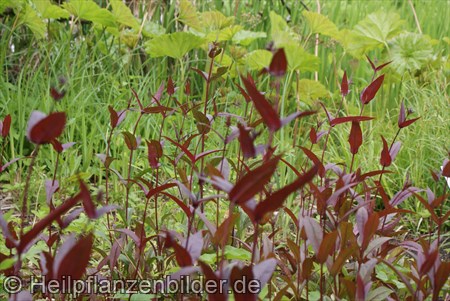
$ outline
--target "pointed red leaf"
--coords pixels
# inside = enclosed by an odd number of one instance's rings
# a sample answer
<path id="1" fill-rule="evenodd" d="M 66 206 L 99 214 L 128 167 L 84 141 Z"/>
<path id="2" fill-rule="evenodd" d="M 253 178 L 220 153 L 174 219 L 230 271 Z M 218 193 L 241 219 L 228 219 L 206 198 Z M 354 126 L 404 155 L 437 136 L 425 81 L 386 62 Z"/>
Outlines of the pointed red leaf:
<path id="1" fill-rule="evenodd" d="M 266 99 L 257 89 L 255 85 L 245 77 L 241 76 L 241 78 L 247 90 L 247 91 L 253 102 L 257 111 L 258 111 L 269 130 L 273 132 L 278 130 L 281 126 L 281 121 L 277 113 L 274 109 Z"/>
<path id="2" fill-rule="evenodd" d="M 372 82 L 372 83 L 363 90 L 360 97 L 362 104 L 367 104 L 374 98 L 381 86 L 383 82 L 384 78 L 384 74 L 383 74 Z"/>
<path id="3" fill-rule="evenodd" d="M 348 116 L 344 117 L 334 118 L 330 123 L 331 126 L 333 126 L 344 123 L 349 122 L 360 122 L 364 121 L 373 120 L 374 118 L 375 117 L 363 116 Z"/>
<path id="4" fill-rule="evenodd" d="M 376 67 L 375 70 L 375 71 L 379 71 L 391 63 L 393 62 L 391 61 L 388 62 L 383 64 Z"/>
<path id="5" fill-rule="evenodd" d="M 86 214 L 89 218 L 94 219 L 97 217 L 96 210 L 96 208 L 92 200 L 91 195 L 88 188 L 84 182 L 80 180 L 79 180 L 81 199 L 82 197 L 82 202 L 84 210 Z"/>
<path id="6" fill-rule="evenodd" d="M 127 131 L 123 131 L 122 134 L 124 137 L 125 142 L 129 150 L 136 150 L 138 146 L 136 137 L 131 133 Z"/>
<path id="7" fill-rule="evenodd" d="M 295 181 L 288 185 L 273 193 L 263 201 L 258 204 L 255 209 L 254 218 L 256 222 L 261 222 L 265 215 L 273 212 L 280 208 L 283 204 L 283 203 L 290 194 L 301 188 L 306 184 L 311 181 L 316 174 L 319 169 L 315 166 L 304 174 L 298 177 Z"/>
<path id="8" fill-rule="evenodd" d="M 175 90 L 173 81 L 171 77 L 169 77 L 167 84 L 167 94 L 168 92 L 169 96 L 172 96 L 175 92 Z"/>
<path id="9" fill-rule="evenodd" d="M 406 117 L 406 113 L 404 105 L 404 103 L 402 100 L 401 105 L 398 118 L 398 126 L 401 127 L 401 125 L 404 121 L 405 123 Z"/>
<path id="10" fill-rule="evenodd" d="M 410 125 L 419 119 L 421 118 L 419 117 L 412 119 L 404 121 L 404 122 L 399 125 L 400 128 L 404 128 Z"/>
<path id="11" fill-rule="evenodd" d="M 256 153 L 255 148 L 253 143 L 253 139 L 250 135 L 250 129 L 246 129 L 244 126 L 239 123 L 238 126 L 239 131 L 239 135 L 238 139 L 244 156 L 244 158 L 252 158 L 256 156 Z"/>
<path id="12" fill-rule="evenodd" d="M 185 95 L 189 96 L 191 93 L 191 87 L 190 82 L 188 79 L 185 83 L 185 86 L 184 91 Z"/>
<path id="13" fill-rule="evenodd" d="M 346 71 L 344 71 L 343 80 L 342 78 L 341 87 L 341 94 L 344 98 L 349 92 L 349 86 Z"/>
<path id="14" fill-rule="evenodd" d="M 319 158 L 310 150 L 304 147 L 300 147 L 309 159 L 313 161 L 314 165 L 318 167 L 318 173 L 320 177 L 324 177 L 326 171 L 324 166 Z"/>
<path id="15" fill-rule="evenodd" d="M 43 144 L 50 143 L 54 139 L 60 136 L 64 129 L 66 122 L 66 116 L 64 112 L 56 112 L 46 116 L 42 112 L 34 111 L 31 116 L 28 125 L 28 139 L 32 142 L 36 144 Z"/>
<path id="16" fill-rule="evenodd" d="M 245 266 L 241 268 L 237 265 L 235 265 L 232 270 L 230 276 L 230 283 L 233 290 L 234 296 L 234 301 L 256 301 L 258 296 L 256 293 L 253 293 L 249 286 L 251 281 L 252 283 L 254 279 L 253 271 L 252 270 L 252 266 Z"/>
<path id="17" fill-rule="evenodd" d="M 244 203 L 249 200 L 258 193 L 263 190 L 264 186 L 269 182 L 272 175 L 275 171 L 277 165 L 281 157 L 277 156 L 264 163 L 260 166 L 250 171 L 239 180 L 234 186 L 231 190 L 229 194 L 230 201 L 235 203 L 240 204 Z"/>
<path id="18" fill-rule="evenodd" d="M 70 281 L 81 279 L 85 271 L 91 257 L 91 253 L 93 244 L 93 237 L 92 233 L 85 237 L 81 237 L 77 242 L 74 237 L 70 237 L 59 249 L 54 260 L 54 269 L 57 279 L 66 283 L 67 287 L 71 285 Z"/>
<path id="19" fill-rule="evenodd" d="M 246 102 L 250 102 L 251 100 L 250 96 L 245 92 L 245 91 L 239 84 L 235 83 L 235 84 L 243 96 Z"/>
<path id="20" fill-rule="evenodd" d="M 286 73 L 287 67 L 287 60 L 284 49 L 280 47 L 277 51 L 273 56 L 273 57 L 268 70 L 271 75 L 274 76 L 279 77 L 277 76 L 282 76 Z"/>
<path id="21" fill-rule="evenodd" d="M 35 226 L 20 238 L 19 246 L 17 248 L 18 253 L 20 253 L 27 248 L 30 243 L 49 225 L 63 214 L 69 210 L 74 207 L 81 198 L 81 194 L 79 194 L 74 197 L 67 200 L 59 206 L 54 209 L 41 220 L 34 225 Z"/>
<path id="22" fill-rule="evenodd" d="M 353 121 L 349 137 L 350 149 L 352 154 L 356 154 L 358 152 L 359 148 L 362 144 L 363 139 L 362 132 L 359 122 L 357 122 Z"/>
<path id="23" fill-rule="evenodd" d="M 368 60 L 370 64 L 372 69 L 373 69 L 374 73 L 376 70 L 376 66 L 375 65 L 367 55 L 366 56 L 366 57 Z"/>
<path id="24" fill-rule="evenodd" d="M 332 254 L 335 250 L 335 245 L 338 234 L 338 230 L 335 230 L 331 232 L 326 234 L 319 248 L 319 251 L 317 255 L 317 259 L 319 263 L 323 263 L 327 260 L 328 256 Z"/>
<path id="25" fill-rule="evenodd" d="M 148 152 L 148 161 L 151 167 L 154 168 L 158 168 L 159 166 L 159 158 L 161 158 L 163 154 L 163 151 L 161 145 L 158 141 L 154 140 L 148 140 L 150 141 L 146 141 Z"/>
<path id="26" fill-rule="evenodd" d="M 382 136 L 381 136 L 383 144 L 383 148 L 381 153 L 380 164 L 385 167 L 387 167 L 391 165 L 392 160 L 389 152 L 389 148 L 387 143 L 384 137 Z"/>
<path id="27" fill-rule="evenodd" d="M 1 134 L 3 138 L 6 138 L 8 135 L 10 131 L 11 121 L 11 116 L 9 113 L 4 119 L 2 123 L 0 120 L 0 125 L 3 125 L 0 127 L 1 129 Z"/>

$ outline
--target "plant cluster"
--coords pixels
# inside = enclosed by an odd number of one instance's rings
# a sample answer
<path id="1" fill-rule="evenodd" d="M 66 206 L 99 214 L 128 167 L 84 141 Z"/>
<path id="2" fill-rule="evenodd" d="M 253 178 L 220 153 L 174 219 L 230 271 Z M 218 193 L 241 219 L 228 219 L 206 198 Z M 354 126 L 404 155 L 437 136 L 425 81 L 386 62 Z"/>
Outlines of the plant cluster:
<path id="1" fill-rule="evenodd" d="M 330 112 L 323 103 L 323 115 L 313 111 L 294 112 L 286 117 L 279 116 L 280 80 L 286 73 L 287 60 L 283 48 L 274 51 L 271 63 L 260 75 L 272 81 L 276 91 L 272 100 L 258 90 L 256 80 L 249 74 L 240 76 L 241 82 L 234 84 L 246 101 L 248 114 L 241 116 L 220 111 L 214 98 L 209 97 L 211 86 L 216 79 L 211 72 L 198 72 L 205 82 L 205 99 L 201 102 L 191 101 L 188 83 L 183 89 L 185 101 L 180 103 L 178 89 L 171 78 L 157 90 L 149 101 L 142 100 L 134 90 L 126 108 L 119 110 L 109 106 L 110 120 L 106 152 L 98 155 L 104 167 L 105 191 L 93 197 L 86 183 L 79 179 L 79 192 L 55 205 L 55 195 L 61 188 L 57 179 L 58 159 L 55 165 L 52 179 L 46 181 L 46 201 L 49 213 L 30 226 L 28 189 L 35 162 L 41 148 L 50 145 L 59 156 L 74 143 L 61 143 L 60 138 L 66 125 L 66 113 L 53 111 L 46 114 L 35 110 L 29 119 L 26 137 L 36 146 L 31 156 L 24 191 L 19 225 L 0 216 L 4 245 L 10 254 L 2 254 L 2 272 L 6 275 L 25 275 L 30 268 L 47 277 L 46 282 L 55 279 L 70 287 L 75 279 L 92 275 L 115 279 L 157 278 L 169 274 L 174 281 L 186 275 L 204 275 L 204 279 L 218 283 L 223 279 L 234 290 L 236 281 L 246 279 L 244 286 L 257 279 L 262 291 L 249 293 L 233 292 L 234 300 L 281 299 L 323 299 L 378 300 L 382 299 L 437 300 L 448 278 L 450 263 L 441 259 L 441 231 L 450 214 L 441 210 L 448 194 L 436 196 L 428 189 L 426 198 L 408 180 L 396 195 L 388 196 L 381 182 L 400 149 L 398 133 L 420 119 L 410 117 L 402 101 L 399 113 L 397 135 L 388 141 L 381 135 L 380 170 L 362 170 L 353 163 L 364 140 L 375 138 L 363 136 L 362 125 L 374 117 L 363 115 L 364 109 L 375 97 L 384 79 L 384 75 L 376 76 L 388 63 L 377 67 L 371 62 L 375 79 L 360 93 L 361 109 L 359 116 L 346 116 L 342 111 Z M 308 141 L 304 141 L 298 146 L 307 157 L 301 165 L 290 164 L 276 148 L 277 133 L 294 120 L 306 120 L 314 117 L 317 122 L 311 128 Z M 415 197 L 430 212 L 430 231 L 425 235 L 416 236 L 401 229 L 402 216 L 415 213 L 398 207 L 409 196 Z M 345 166 L 326 161 L 327 143 L 337 129 L 347 123 L 351 124 L 348 141 L 353 164 Z M 85 215 L 89 224 L 106 213 L 107 248 L 94 249 L 96 237 L 89 231 L 76 237 L 67 230 L 71 223 Z M 181 231 L 175 231 L 170 225 L 161 223 L 160 209 L 172 202 L 184 216 L 187 226 Z M 138 137 L 140 122 L 154 115 L 162 115 L 159 134 L 155 140 Z M 122 159 L 128 158 L 128 169 L 124 175 L 113 168 L 114 159 L 111 154 L 112 139 L 124 139 L 126 150 L 122 150 Z M 111 204 L 108 183 L 113 176 L 124 185 L 125 200 L 119 204 Z M 287 185 L 277 185 L 281 163 L 297 176 Z M 138 173 L 133 163 L 144 153 L 140 147 L 144 142 L 149 169 Z M 135 189 L 144 205 L 143 211 L 131 210 L 130 192 Z M 42 240 L 47 249 L 40 252 L 37 262 L 25 256 Z M 183 116 L 181 125 L 174 124 L 170 132 L 164 131 L 164 123 L 177 113 Z M 1 122 L 3 147 L 10 130 L 11 118 L 9 114 Z M 193 132 L 185 132 L 184 119 L 191 114 L 195 118 L 197 129 Z M 340 88 L 342 100 L 350 93 L 348 79 L 345 73 Z M 448 158 L 435 178 L 450 176 L 450 164 Z M 216 44 L 207 52 L 212 64 L 222 51 Z M 120 128 L 130 115 L 137 115 L 131 131 Z M 211 150 L 205 141 L 216 135 L 222 146 Z M 228 292 L 207 295 L 208 300 L 228 300 Z M 15 300 L 31 299 L 31 292 L 23 291 L 9 298 Z M 283 219 L 292 231 L 282 237 L 279 233 Z M 65 94 L 52 87 L 51 94 L 57 103 Z M 2 172 L 16 162 L 17 158 L 1 166 Z M 237 226 L 244 232 L 241 238 L 235 235 Z M 235 142 L 239 147 L 237 153 L 229 151 Z M 117 298 L 134 298 L 121 293 Z M 313 151 L 313 146 L 319 146 L 319 153 Z M 223 212 L 221 204 L 226 204 L 227 209 Z M 158 292 L 165 292 L 163 283 Z M 179 293 L 168 296 L 179 298 Z"/>

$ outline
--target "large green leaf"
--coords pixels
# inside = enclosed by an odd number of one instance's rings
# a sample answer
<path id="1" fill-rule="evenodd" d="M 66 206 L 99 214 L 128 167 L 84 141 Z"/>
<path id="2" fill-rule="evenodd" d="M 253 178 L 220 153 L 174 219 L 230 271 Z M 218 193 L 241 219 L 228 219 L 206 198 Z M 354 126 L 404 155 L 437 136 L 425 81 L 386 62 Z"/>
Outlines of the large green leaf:
<path id="1" fill-rule="evenodd" d="M 274 43 L 277 48 L 281 48 L 295 41 L 296 36 L 289 27 L 284 19 L 273 11 L 270 12 L 271 34 L 271 39 Z"/>
<path id="2" fill-rule="evenodd" d="M 33 2 L 38 12 L 42 17 L 43 18 L 48 19 L 52 19 L 69 18 L 70 16 L 69 12 L 57 5 L 52 4 L 49 0 L 38 0 L 40 1 L 35 1 Z"/>
<path id="3" fill-rule="evenodd" d="M 193 34 L 185 32 L 177 32 L 172 34 L 164 34 L 146 42 L 146 50 L 152 57 L 156 57 L 167 56 L 177 59 L 181 58 L 188 52 L 193 49 L 201 46 L 206 40 Z"/>
<path id="4" fill-rule="evenodd" d="M 233 25 L 223 28 L 224 29 L 209 32 L 205 35 L 205 34 L 200 32 L 199 33 L 200 36 L 204 35 L 207 39 L 207 40 L 211 42 L 216 41 L 218 42 L 227 41 L 231 40 L 234 36 L 234 35 L 242 30 L 242 26 L 238 25 Z"/>
<path id="5" fill-rule="evenodd" d="M 347 52 L 357 58 L 363 58 L 364 54 L 373 49 L 381 45 L 380 43 L 370 38 L 364 36 L 357 32 L 353 30 L 344 29 L 339 32 L 336 38 L 346 51 Z"/>
<path id="6" fill-rule="evenodd" d="M 139 29 L 139 24 L 138 20 L 134 17 L 130 10 L 128 6 L 124 4 L 121 0 L 112 0 L 110 1 L 112 8 L 112 12 L 117 22 L 134 29 Z"/>
<path id="7" fill-rule="evenodd" d="M 304 11 L 303 14 L 305 17 L 307 21 L 309 27 L 312 33 L 317 33 L 328 36 L 334 38 L 338 35 L 338 29 L 334 23 L 325 16 L 317 13 L 315 12 L 308 11 Z"/>
<path id="8" fill-rule="evenodd" d="M 264 68 L 268 67 L 272 59 L 272 54 L 271 52 L 267 50 L 260 49 L 251 52 L 247 54 L 243 57 L 244 64 L 251 70 L 260 70 Z"/>
<path id="9" fill-rule="evenodd" d="M 433 56 L 432 46 L 429 40 L 423 35 L 412 33 L 405 33 L 398 36 L 391 41 L 391 51 L 390 51 L 392 63 L 391 68 L 398 72 L 400 75 L 407 71 L 413 71 L 420 70 Z"/>
<path id="10" fill-rule="evenodd" d="M 288 63 L 288 67 L 290 71 L 298 70 L 301 71 L 314 71 L 318 70 L 320 61 L 317 57 L 313 55 L 306 52 L 301 46 L 297 44 L 292 43 L 284 47 L 284 48 Z"/>
<path id="11" fill-rule="evenodd" d="M 233 42 L 244 46 L 248 46 L 250 43 L 259 38 L 266 38 L 267 34 L 264 32 L 256 32 L 244 30 L 241 30 L 234 35 L 232 39 Z"/>
<path id="12" fill-rule="evenodd" d="M 13 9 L 16 14 L 25 4 L 25 1 L 23 0 L 1 0 L 0 3 L 0 14 L 4 14 L 2 13 L 8 8 L 9 8 Z"/>
<path id="13" fill-rule="evenodd" d="M 195 7 L 190 1 L 186 0 L 181 0 L 179 6 L 178 18 L 176 19 L 182 23 L 195 29 L 199 30 L 201 29 L 201 25 L 198 16 L 197 11 Z"/>
<path id="14" fill-rule="evenodd" d="M 313 80 L 305 79 L 301 79 L 298 84 L 299 88 L 299 94 L 300 100 L 301 100 L 308 104 L 311 104 L 312 102 L 321 98 L 328 98 L 330 94 L 330 92 L 319 82 Z"/>
<path id="15" fill-rule="evenodd" d="M 63 5 L 64 8 L 78 18 L 93 22 L 95 24 L 101 25 L 107 27 L 116 27 L 115 17 L 111 12 L 106 9 L 100 8 L 94 1 L 90 0 L 72 0 L 69 2 L 65 2 Z"/>
<path id="16" fill-rule="evenodd" d="M 30 29 L 33 33 L 35 37 L 39 39 L 45 37 L 46 29 L 46 25 L 44 21 L 37 15 L 37 13 L 30 5 L 26 4 L 20 11 L 18 15 L 18 20 L 17 25 L 24 25 Z"/>
<path id="17" fill-rule="evenodd" d="M 382 44 L 386 44 L 387 41 L 395 36 L 401 32 L 404 22 L 397 13 L 380 11 L 370 14 L 364 19 L 358 23 L 355 27 L 355 31 L 366 37 L 374 40 Z"/>
<path id="18" fill-rule="evenodd" d="M 227 259 L 230 260 L 236 259 L 237 260 L 250 260 L 251 258 L 251 254 L 250 252 L 246 250 L 241 248 L 237 248 L 226 244 L 224 254 Z"/>
<path id="19" fill-rule="evenodd" d="M 220 12 L 216 11 L 207 11 L 200 14 L 200 18 L 202 27 L 202 31 L 213 31 L 220 30 L 232 25 L 234 22 L 234 17 L 227 17 Z"/>
<path id="20" fill-rule="evenodd" d="M 151 21 L 146 21 L 144 24 L 142 31 L 142 34 L 147 38 L 151 38 L 165 34 L 165 28 L 159 24 Z"/>

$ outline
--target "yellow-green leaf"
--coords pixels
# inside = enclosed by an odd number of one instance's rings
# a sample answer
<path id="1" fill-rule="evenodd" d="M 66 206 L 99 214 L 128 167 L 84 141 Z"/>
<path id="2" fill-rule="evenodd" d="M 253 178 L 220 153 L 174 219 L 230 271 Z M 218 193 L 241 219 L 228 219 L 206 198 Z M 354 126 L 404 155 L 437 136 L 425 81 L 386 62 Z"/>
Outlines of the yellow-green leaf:
<path id="1" fill-rule="evenodd" d="M 234 22 L 234 17 L 227 17 L 220 12 L 216 11 L 207 11 L 200 14 L 200 18 L 202 26 L 203 31 L 211 31 L 220 30 L 232 25 Z"/>
<path id="2" fill-rule="evenodd" d="M 380 11 L 370 14 L 364 19 L 358 23 L 355 27 L 355 31 L 366 37 L 374 40 L 381 44 L 385 44 L 388 40 L 392 38 L 401 32 L 404 22 L 397 13 Z"/>
<path id="3" fill-rule="evenodd" d="M 318 58 L 311 54 L 306 52 L 301 46 L 297 44 L 292 43 L 284 47 L 284 48 L 288 63 L 288 69 L 291 71 L 298 70 L 303 72 L 308 71 L 314 71 L 318 70 L 320 62 Z"/>
<path id="4" fill-rule="evenodd" d="M 312 33 L 317 33 L 328 36 L 334 38 L 338 34 L 338 30 L 335 24 L 325 16 L 317 13 L 315 12 L 308 11 L 304 11 L 303 14 L 305 17 L 307 21 L 309 27 Z"/>
<path id="5" fill-rule="evenodd" d="M 114 16 L 111 12 L 106 9 L 100 8 L 96 3 L 91 0 L 72 0 L 69 2 L 65 2 L 63 5 L 64 8 L 78 18 L 93 22 L 94 24 L 98 24 L 107 27 L 115 27 L 116 25 Z"/>
<path id="6" fill-rule="evenodd" d="M 264 32 L 254 32 L 245 30 L 241 30 L 234 35 L 232 39 L 233 42 L 244 46 L 248 46 L 250 43 L 259 38 L 266 38 L 267 36 L 268 35 Z"/>
<path id="7" fill-rule="evenodd" d="M 173 58 L 178 59 L 182 58 L 186 53 L 193 49 L 201 46 L 206 40 L 193 34 L 185 32 L 177 32 L 172 34 L 165 34 L 157 37 L 145 43 L 147 53 L 154 57 L 168 56 Z"/>
<path id="8" fill-rule="evenodd" d="M 267 50 L 260 49 L 251 52 L 245 55 L 243 59 L 246 66 L 251 70 L 260 70 L 267 67 L 270 63 L 272 59 L 272 54 L 271 52 Z"/>
<path id="9" fill-rule="evenodd" d="M 69 18 L 70 16 L 69 12 L 59 6 L 55 5 L 50 2 L 50 0 L 40 0 L 38 1 L 34 1 L 33 4 L 35 5 L 36 9 L 41 16 L 46 19 L 52 19 Z"/>
<path id="10" fill-rule="evenodd" d="M 298 84 L 299 86 L 299 94 L 300 100 L 304 101 L 305 103 L 310 104 L 314 101 L 315 101 L 321 98 L 328 98 L 330 94 L 328 90 L 319 82 L 313 80 L 305 79 L 301 79 Z"/>
<path id="11" fill-rule="evenodd" d="M 129 7 L 126 5 L 120 0 L 112 0 L 110 1 L 112 8 L 112 13 L 115 17 L 116 21 L 126 26 L 130 27 L 134 29 L 139 29 L 139 23 L 136 18 L 135 18 L 131 12 Z"/>
<path id="12" fill-rule="evenodd" d="M 368 51 L 380 46 L 380 43 L 370 38 L 364 36 L 352 30 L 344 29 L 339 32 L 336 38 L 346 51 L 353 56 L 357 58 L 362 58 Z"/>
<path id="13" fill-rule="evenodd" d="M 20 11 L 18 18 L 17 26 L 18 25 L 24 25 L 30 29 L 33 33 L 36 38 L 41 39 L 39 38 L 44 38 L 46 30 L 46 25 L 44 21 L 37 15 L 37 13 L 30 5 L 26 4 Z"/>
<path id="14" fill-rule="evenodd" d="M 199 30 L 201 27 L 196 8 L 195 7 L 190 1 L 186 0 L 181 0 L 179 6 L 178 18 L 176 19 L 182 23 L 195 29 Z"/>
<path id="15" fill-rule="evenodd" d="M 271 11 L 270 14 L 271 34 L 270 36 L 272 40 L 277 48 L 281 48 L 293 42 L 297 39 L 296 34 L 292 32 L 292 31 L 284 19 L 273 11 Z"/>

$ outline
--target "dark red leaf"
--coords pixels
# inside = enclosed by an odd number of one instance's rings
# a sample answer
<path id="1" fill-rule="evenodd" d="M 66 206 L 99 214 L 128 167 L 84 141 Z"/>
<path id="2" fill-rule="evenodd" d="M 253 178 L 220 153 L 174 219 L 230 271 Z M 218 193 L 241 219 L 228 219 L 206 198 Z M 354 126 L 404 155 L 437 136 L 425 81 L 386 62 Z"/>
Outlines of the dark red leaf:
<path id="1" fill-rule="evenodd" d="M 34 225 L 35 226 L 20 238 L 19 246 L 17 248 L 18 253 L 20 253 L 27 248 L 30 243 L 47 227 L 55 220 L 63 214 L 75 206 L 77 202 L 81 199 L 81 194 L 77 194 L 76 196 L 67 200 L 59 206 L 54 209 L 41 220 Z"/>
<path id="2" fill-rule="evenodd" d="M 255 148 L 253 143 L 253 139 L 250 135 L 250 129 L 246 129 L 244 126 L 239 123 L 238 126 L 239 131 L 239 135 L 238 139 L 244 156 L 244 158 L 252 158 L 256 156 L 256 153 Z"/>
<path id="3" fill-rule="evenodd" d="M 243 96 L 246 102 L 250 102 L 251 100 L 250 96 L 249 96 L 241 86 L 236 83 L 235 84 Z"/>
<path id="4" fill-rule="evenodd" d="M 50 143 L 54 139 L 60 136 L 64 129 L 66 122 L 66 116 L 64 112 L 56 112 L 46 116 L 42 112 L 34 111 L 31 116 L 28 125 L 28 129 L 27 131 L 29 140 L 36 144 L 43 144 Z"/>
<path id="5" fill-rule="evenodd" d="M 315 166 L 299 177 L 293 182 L 273 193 L 263 201 L 258 204 L 255 209 L 254 218 L 256 222 L 261 222 L 265 215 L 273 212 L 280 208 L 283 204 L 283 203 L 290 194 L 301 188 L 306 184 L 311 181 L 316 174 L 319 169 Z"/>
<path id="6" fill-rule="evenodd" d="M 63 147 L 61 143 L 56 139 L 54 139 L 50 141 L 50 143 L 55 151 L 59 153 L 61 153 L 63 151 Z"/>
<path id="7" fill-rule="evenodd" d="M 401 125 L 404 121 L 405 123 L 406 117 L 406 113 L 404 105 L 404 103 L 402 100 L 400 110 L 398 118 L 398 126 L 401 127 Z"/>
<path id="8" fill-rule="evenodd" d="M 363 139 L 362 132 L 359 122 L 355 121 L 353 121 L 349 137 L 350 149 L 352 154 L 356 154 L 358 152 L 359 148 L 362 144 Z"/>
<path id="9" fill-rule="evenodd" d="M 384 78 L 384 74 L 383 74 L 372 82 L 371 84 L 362 91 L 360 98 L 362 104 L 367 104 L 374 98 L 381 86 L 383 82 Z"/>
<path id="10" fill-rule="evenodd" d="M 366 56 L 370 64 L 372 69 L 373 69 L 374 73 L 376 70 L 376 66 L 375 65 L 367 55 Z"/>
<path id="11" fill-rule="evenodd" d="M 317 138 L 317 133 L 314 127 L 311 127 L 309 134 L 310 141 L 312 144 L 316 144 L 318 139 Z"/>
<path id="12" fill-rule="evenodd" d="M 391 166 L 390 165 L 392 161 L 389 151 L 389 147 L 384 137 L 382 136 L 381 136 L 383 144 L 383 149 L 381 153 L 380 164 L 385 167 Z"/>
<path id="13" fill-rule="evenodd" d="M 293 120 L 297 118 L 300 118 L 312 115 L 316 113 L 316 111 L 305 111 L 301 112 L 297 112 L 293 113 L 286 117 L 281 119 L 281 125 L 284 126 L 286 125 Z"/>
<path id="14" fill-rule="evenodd" d="M 331 126 L 333 126 L 344 123 L 349 122 L 360 122 L 364 121 L 373 120 L 374 118 L 375 117 L 363 116 L 348 116 L 344 117 L 334 118 L 330 123 Z"/>
<path id="15" fill-rule="evenodd" d="M 373 236 L 378 228 L 379 221 L 379 217 L 377 212 L 372 212 L 368 217 L 367 223 L 364 226 L 364 232 L 362 244 L 361 249 L 365 251 L 370 242 Z"/>
<path id="16" fill-rule="evenodd" d="M 323 263 L 327 260 L 328 256 L 332 254 L 335 250 L 335 245 L 338 233 L 338 231 L 336 230 L 326 234 L 319 248 L 319 251 L 317 255 L 317 259 L 319 263 Z"/>
<path id="17" fill-rule="evenodd" d="M 140 110 L 142 111 L 144 108 L 140 99 L 136 91 L 132 88 L 131 89 L 131 90 L 136 99 L 136 100 L 138 103 Z"/>
<path id="18" fill-rule="evenodd" d="M 287 60 L 284 49 L 280 47 L 280 50 L 279 48 L 275 54 L 274 54 L 268 70 L 271 75 L 274 76 L 279 77 L 277 76 L 282 76 L 286 73 L 287 67 Z"/>
<path id="19" fill-rule="evenodd" d="M 174 84 L 171 77 L 169 77 L 167 84 L 167 93 L 170 95 L 168 96 L 172 96 L 175 92 Z"/>
<path id="20" fill-rule="evenodd" d="M 250 171 L 239 180 L 230 191 L 229 196 L 230 200 L 235 203 L 240 204 L 244 203 L 249 200 L 258 193 L 263 190 L 264 186 L 269 182 L 272 175 L 275 171 L 277 165 L 281 157 L 277 156 L 264 163 L 260 166 Z"/>
<path id="21" fill-rule="evenodd" d="M 400 128 L 402 128 L 406 127 L 410 125 L 419 119 L 421 118 L 419 117 L 412 119 L 404 121 L 404 122 L 399 125 Z"/>
<path id="22" fill-rule="evenodd" d="M 450 177 L 450 160 L 446 159 L 443 163 L 442 175 L 445 177 Z"/>
<path id="23" fill-rule="evenodd" d="M 379 71 L 391 63 L 393 62 L 391 61 L 388 62 L 381 65 L 377 66 L 375 70 L 378 71 Z"/>
<path id="24" fill-rule="evenodd" d="M 46 197 L 46 201 L 49 205 L 53 195 L 53 194 L 59 190 L 59 182 L 56 180 L 46 180 L 45 183 Z"/>
<path id="25" fill-rule="evenodd" d="M 264 122 L 268 126 L 269 130 L 273 132 L 278 130 L 281 126 L 281 121 L 277 113 L 274 109 L 266 99 L 257 89 L 255 85 L 245 77 L 241 76 L 241 78 L 246 88 L 248 93 L 254 104 L 256 109 L 260 114 Z"/>
<path id="26" fill-rule="evenodd" d="M 188 79 L 185 83 L 184 93 L 189 96 L 191 93 L 191 89 L 190 82 Z"/>
<path id="27" fill-rule="evenodd" d="M 210 285 L 215 288 L 220 288 L 223 283 L 220 283 L 220 279 L 219 278 L 210 267 L 210 266 L 203 262 L 199 261 L 199 264 L 205 277 L 207 282 L 210 283 L 215 283 Z M 223 287 L 225 291 L 220 292 L 220 289 L 214 290 L 214 294 L 212 290 L 208 295 L 208 301 L 225 301 L 227 300 L 226 289 L 227 288 Z"/>
<path id="28" fill-rule="evenodd" d="M 148 107 L 143 109 L 142 112 L 144 113 L 151 114 L 160 113 L 164 113 L 168 111 L 172 111 L 173 110 L 172 108 L 158 105 L 159 106 Z"/>
<path id="29" fill-rule="evenodd" d="M 326 170 L 321 161 L 312 151 L 304 147 L 300 147 L 309 159 L 313 161 L 314 165 L 318 167 L 318 173 L 320 177 L 324 177 L 325 175 Z"/>
<path id="30" fill-rule="evenodd" d="M 200 75 L 206 80 L 204 81 L 208 81 L 208 73 L 205 72 L 200 70 L 201 69 L 195 68 L 191 68 L 193 67 L 189 68 L 194 71 Z"/>
<path id="31" fill-rule="evenodd" d="M 349 86 L 346 71 L 344 71 L 344 75 L 341 84 L 341 94 L 344 98 L 349 92 Z"/>
<path id="32" fill-rule="evenodd" d="M 131 133 L 127 131 L 123 131 L 122 134 L 124 137 L 125 142 L 129 150 L 136 150 L 138 146 L 137 141 L 134 135 Z"/>
<path id="33" fill-rule="evenodd" d="M 161 158 L 163 154 L 163 151 L 161 145 L 158 141 L 154 140 L 150 140 L 146 142 L 148 150 L 148 161 L 151 167 L 154 168 L 158 168 L 159 166 L 159 158 Z"/>
<path id="34" fill-rule="evenodd" d="M 84 182 L 80 180 L 79 180 L 81 199 L 82 197 L 82 202 L 84 210 L 86 214 L 89 218 L 93 219 L 97 218 L 96 212 L 96 208 L 92 200 L 91 195 L 88 188 Z"/>
<path id="35" fill-rule="evenodd" d="M 82 275 L 84 274 L 90 258 L 93 244 L 93 235 L 89 234 L 75 242 L 75 238 L 71 237 L 59 248 L 54 260 L 55 274 L 58 280 L 71 285 L 70 281 L 81 279 Z"/>
<path id="36" fill-rule="evenodd" d="M 254 278 L 252 268 L 252 266 L 245 266 L 241 268 L 237 265 L 235 265 L 232 270 L 230 276 L 230 280 L 234 295 L 234 301 L 256 301 L 258 294 L 252 293 L 249 287 L 251 281 L 253 282 Z"/>
<path id="37" fill-rule="evenodd" d="M 4 119 L 2 123 L 0 120 L 1 130 L 1 134 L 3 138 L 6 138 L 8 135 L 10 131 L 11 121 L 11 116 L 9 113 Z"/>
<path id="38" fill-rule="evenodd" d="M 65 90 L 59 91 L 54 87 L 51 87 L 50 90 L 50 95 L 55 101 L 59 101 L 60 100 L 65 96 L 66 92 Z"/>

